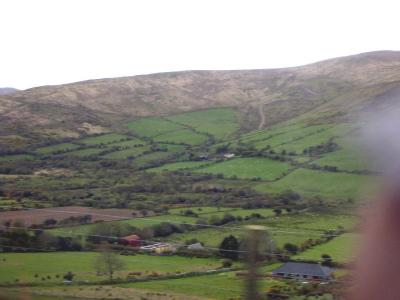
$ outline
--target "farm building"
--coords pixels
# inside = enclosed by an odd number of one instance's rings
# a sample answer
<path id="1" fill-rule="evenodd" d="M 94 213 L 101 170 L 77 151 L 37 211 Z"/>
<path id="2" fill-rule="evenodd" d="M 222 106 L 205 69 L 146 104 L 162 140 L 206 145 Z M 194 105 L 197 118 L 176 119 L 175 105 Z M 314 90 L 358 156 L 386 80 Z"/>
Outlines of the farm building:
<path id="1" fill-rule="evenodd" d="M 195 244 L 188 245 L 188 247 L 187 248 L 191 250 L 203 250 L 204 248 L 204 246 L 200 243 L 193 243 Z"/>
<path id="2" fill-rule="evenodd" d="M 235 157 L 235 154 L 231 153 L 227 153 L 223 155 L 224 158 L 229 159 Z"/>
<path id="3" fill-rule="evenodd" d="M 170 244 L 166 243 L 155 243 L 153 244 L 140 247 L 140 250 L 151 252 L 158 254 L 161 254 L 175 252 L 176 250 L 176 248 Z"/>
<path id="4" fill-rule="evenodd" d="M 306 279 L 317 280 L 330 280 L 332 271 L 329 267 L 326 267 L 319 264 L 311 263 L 306 263 L 288 262 L 283 265 L 277 269 L 272 272 L 272 275 L 286 278 L 290 278 L 302 280 Z"/>
<path id="5" fill-rule="evenodd" d="M 140 247 L 141 243 L 140 238 L 138 235 L 130 235 L 121 238 L 121 243 L 134 247 Z"/>

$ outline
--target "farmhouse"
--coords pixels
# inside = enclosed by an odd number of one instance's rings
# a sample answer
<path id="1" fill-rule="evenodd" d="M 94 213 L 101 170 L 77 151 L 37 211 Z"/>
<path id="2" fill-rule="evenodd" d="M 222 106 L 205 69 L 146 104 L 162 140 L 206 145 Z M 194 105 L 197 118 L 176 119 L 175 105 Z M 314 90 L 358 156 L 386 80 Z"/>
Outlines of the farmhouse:
<path id="1" fill-rule="evenodd" d="M 229 159 L 235 157 L 235 154 L 231 153 L 227 153 L 223 155 L 224 158 Z"/>
<path id="2" fill-rule="evenodd" d="M 175 252 L 176 250 L 177 249 L 170 244 L 166 243 L 155 243 L 153 244 L 140 247 L 140 250 L 151 252 L 158 254 L 161 254 Z"/>
<path id="3" fill-rule="evenodd" d="M 304 279 L 319 280 L 330 280 L 332 271 L 329 267 L 321 266 L 320 264 L 310 263 L 306 263 L 288 262 L 283 265 L 277 269 L 272 272 L 272 275 L 286 278 L 290 278 L 302 280 Z"/>
<path id="4" fill-rule="evenodd" d="M 204 246 L 200 243 L 193 243 L 195 244 L 188 245 L 188 247 L 187 248 L 191 250 L 203 250 L 204 248 Z"/>
<path id="5" fill-rule="evenodd" d="M 140 247 L 141 243 L 140 238 L 138 235 L 130 235 L 121 238 L 121 243 L 134 247 Z"/>

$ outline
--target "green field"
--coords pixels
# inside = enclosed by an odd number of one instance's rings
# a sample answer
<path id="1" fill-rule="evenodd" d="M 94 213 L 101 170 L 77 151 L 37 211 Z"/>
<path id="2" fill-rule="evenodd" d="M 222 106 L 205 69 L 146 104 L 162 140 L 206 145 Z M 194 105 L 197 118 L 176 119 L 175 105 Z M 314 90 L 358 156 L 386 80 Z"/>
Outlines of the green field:
<path id="1" fill-rule="evenodd" d="M 52 252 L 48 253 L 0 253 L 0 283 L 13 283 L 17 278 L 21 282 L 35 282 L 39 283 L 54 282 L 63 282 L 62 276 L 69 271 L 73 272 L 76 276 L 75 280 L 85 280 L 94 281 L 105 280 L 106 276 L 97 276 L 94 264 L 94 262 L 99 253 L 91 252 Z M 152 272 L 163 273 L 168 273 L 195 271 L 203 271 L 217 268 L 221 266 L 220 260 L 215 258 L 190 258 L 175 256 L 153 256 L 137 254 L 133 256 L 120 256 L 126 266 L 125 270 L 120 271 L 114 276 L 124 278 L 130 272 L 142 272 L 144 276 Z M 61 278 L 56 278 L 57 273 Z M 38 278 L 35 278 L 35 274 L 38 274 Z M 46 280 L 40 280 L 44 276 Z M 51 277 L 49 280 L 47 276 Z"/>
<path id="2" fill-rule="evenodd" d="M 175 215 L 162 215 L 160 216 L 156 216 L 150 217 L 129 219 L 120 221 L 111 222 L 107 222 L 107 224 L 115 223 L 119 223 L 128 224 L 135 227 L 139 228 L 148 227 L 159 224 L 163 222 L 171 222 L 193 224 L 196 222 L 196 218 L 189 217 L 185 216 Z M 90 234 L 90 232 L 97 224 L 88 224 L 86 225 L 81 225 L 54 229 L 50 229 L 49 232 L 58 235 L 64 236 L 73 235 L 73 236 L 78 235 L 85 235 Z"/>
<path id="3" fill-rule="evenodd" d="M 122 140 L 127 139 L 128 137 L 124 135 L 116 133 L 109 133 L 111 134 L 107 134 L 91 137 L 90 137 L 80 140 L 81 143 L 88 145 L 95 145 L 108 144 L 121 141 Z"/>
<path id="4" fill-rule="evenodd" d="M 182 161 L 184 162 L 179 162 L 166 164 L 160 167 L 153 168 L 147 169 L 147 171 L 152 172 L 174 171 L 179 170 L 186 170 L 200 167 L 205 165 L 210 164 L 210 162 L 204 161 Z"/>
<path id="5" fill-rule="evenodd" d="M 129 148 L 140 145 L 145 145 L 145 142 L 139 139 L 133 138 L 130 139 L 125 141 L 117 142 L 112 143 L 107 146 L 112 147 L 114 147 Z"/>
<path id="6" fill-rule="evenodd" d="M 289 164 L 265 158 L 247 157 L 249 158 L 237 158 L 214 164 L 203 168 L 197 169 L 193 172 L 201 173 L 222 174 L 226 177 L 230 177 L 235 176 L 239 178 L 250 179 L 258 177 L 265 180 L 273 180 L 281 176 L 290 169 L 290 165 Z"/>
<path id="7" fill-rule="evenodd" d="M 78 150 L 66 153 L 65 155 L 72 156 L 83 157 L 87 157 L 93 155 L 97 155 L 100 153 L 105 151 L 105 149 L 103 148 L 88 148 L 86 149 Z"/>
<path id="8" fill-rule="evenodd" d="M 42 154 L 52 154 L 58 152 L 64 152 L 74 150 L 80 147 L 81 146 L 71 143 L 60 143 L 62 144 L 58 144 L 50 146 L 38 148 L 34 151 L 37 153 Z"/>
<path id="9" fill-rule="evenodd" d="M 120 286 L 138 288 L 153 291 L 163 292 L 168 291 L 189 295 L 204 297 L 207 299 L 238 299 L 243 294 L 244 282 L 242 277 L 236 275 L 236 272 L 226 272 L 224 273 L 177 279 L 151 281 L 147 282 L 126 284 Z M 273 279 L 266 278 L 260 281 L 260 287 L 261 291 L 266 292 L 271 286 L 278 285 L 285 285 L 284 282 Z"/>
<path id="10" fill-rule="evenodd" d="M 302 253 L 301 253 L 293 258 L 300 258 L 310 260 L 321 261 L 321 255 L 326 254 L 330 255 L 334 261 L 343 263 L 351 261 L 354 257 L 353 248 L 358 238 L 357 234 L 347 233 L 337 237 L 332 240 L 328 242 L 311 248 Z"/>
<path id="11" fill-rule="evenodd" d="M 154 152 L 137 157 L 133 162 L 133 163 L 135 166 L 139 166 L 141 167 L 153 162 L 162 160 L 166 159 L 171 156 L 172 153 L 168 152 L 160 151 L 156 151 L 158 152 Z"/>
<path id="12" fill-rule="evenodd" d="M 168 117 L 168 119 L 176 123 L 183 124 L 200 132 L 206 133 L 214 136 L 219 139 L 228 137 L 232 134 L 239 129 L 239 125 L 236 119 L 236 113 L 234 109 L 230 108 L 219 108 L 215 109 L 212 109 L 201 111 L 190 112 Z"/>
<path id="13" fill-rule="evenodd" d="M 154 137 L 154 140 L 158 142 L 171 143 L 175 143 L 191 145 L 196 145 L 200 144 L 204 142 L 208 139 L 206 135 L 200 134 L 193 131 L 189 129 L 179 129 L 181 130 L 170 131 L 172 132 L 167 132 L 156 137 Z"/>
<path id="14" fill-rule="evenodd" d="M 34 158 L 34 156 L 33 155 L 23 154 L 19 154 L 17 155 L 10 155 L 0 156 L 0 162 L 7 162 L 16 161 L 33 160 Z"/>
<path id="15" fill-rule="evenodd" d="M 128 128 L 133 132 L 141 136 L 148 137 L 153 137 L 158 136 L 165 133 L 179 130 L 183 129 L 183 127 L 174 123 L 169 121 L 162 118 L 153 117 L 151 118 L 145 118 L 132 122 L 128 124 Z"/>
<path id="16" fill-rule="evenodd" d="M 123 150 L 112 152 L 105 155 L 104 156 L 105 158 L 110 159 L 124 159 L 138 156 L 142 154 L 150 149 L 148 146 L 143 146 L 141 147 L 135 147 Z"/>
<path id="17" fill-rule="evenodd" d="M 224 207 L 204 206 L 194 206 L 192 207 L 185 207 L 173 208 L 169 209 L 169 213 L 172 214 L 181 214 L 185 212 L 185 211 L 189 209 L 198 214 L 199 215 L 213 213 L 227 211 L 229 211 L 233 209 L 229 207 Z"/>
<path id="18" fill-rule="evenodd" d="M 369 177 L 367 176 L 342 173 L 336 173 L 305 169 L 299 168 L 278 181 L 271 183 L 263 183 L 256 185 L 255 189 L 261 192 L 280 193 L 286 190 L 292 190 L 306 197 L 318 195 L 325 198 L 334 199 L 348 199 L 346 198 L 358 199 L 360 194 L 360 187 L 368 181 Z"/>
<path id="19" fill-rule="evenodd" d="M 341 170 L 351 171 L 358 170 L 366 170 L 370 169 L 370 167 L 363 158 L 361 154 L 354 149 L 342 149 L 326 154 L 325 153 L 324 157 L 314 161 L 313 163 L 321 166 L 334 166 Z"/>

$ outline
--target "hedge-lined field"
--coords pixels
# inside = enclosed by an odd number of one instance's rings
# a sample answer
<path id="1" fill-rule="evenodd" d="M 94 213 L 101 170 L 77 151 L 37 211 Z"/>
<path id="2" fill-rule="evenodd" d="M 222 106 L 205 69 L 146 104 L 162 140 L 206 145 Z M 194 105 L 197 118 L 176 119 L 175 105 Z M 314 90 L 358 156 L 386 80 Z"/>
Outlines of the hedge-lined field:
<path id="1" fill-rule="evenodd" d="M 238 178 L 250 179 L 255 178 L 260 178 L 266 180 L 273 180 L 281 176 L 290 169 L 290 164 L 266 158 L 252 157 L 247 158 L 237 158 L 222 162 L 210 165 L 203 168 L 197 169 L 193 172 L 201 173 L 222 174 L 226 177 L 230 177 L 235 176 Z"/>

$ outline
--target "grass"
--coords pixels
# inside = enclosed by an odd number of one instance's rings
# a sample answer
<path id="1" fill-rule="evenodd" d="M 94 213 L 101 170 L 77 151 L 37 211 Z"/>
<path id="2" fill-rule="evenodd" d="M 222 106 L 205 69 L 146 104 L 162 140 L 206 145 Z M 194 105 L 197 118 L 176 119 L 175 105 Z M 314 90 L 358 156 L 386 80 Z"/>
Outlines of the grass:
<path id="1" fill-rule="evenodd" d="M 167 291 L 202 297 L 209 299 L 239 299 L 242 294 L 243 296 L 244 283 L 243 278 L 236 275 L 236 272 L 227 272 L 223 273 L 176 279 L 151 281 L 147 282 L 135 283 L 123 285 L 123 286 L 161 292 Z M 275 285 L 286 285 L 282 282 L 274 279 L 266 278 L 259 282 L 261 290 L 265 292 L 271 287 Z"/>
<path id="2" fill-rule="evenodd" d="M 59 144 L 45 147 L 41 147 L 36 149 L 35 152 L 41 154 L 52 154 L 58 152 L 64 152 L 74 150 L 80 147 L 81 146 L 71 143 L 63 143 Z"/>
<path id="3" fill-rule="evenodd" d="M 0 158 L 0 162 L 5 162 L 18 161 L 29 160 L 33 160 L 34 158 L 34 156 L 33 155 L 23 154 L 19 154 L 17 155 L 9 155 L 1 156 Z"/>
<path id="4" fill-rule="evenodd" d="M 351 261 L 354 257 L 353 249 L 355 242 L 358 238 L 356 234 L 351 233 L 347 233 L 335 238 L 328 242 L 314 247 L 305 251 L 305 252 L 298 254 L 297 257 L 301 257 L 303 259 L 319 261 L 321 260 L 321 255 L 326 254 L 330 255 L 333 260 L 337 262 L 345 263 Z"/>
<path id="5" fill-rule="evenodd" d="M 339 173 L 327 172 L 315 170 L 311 170 L 300 168 L 287 175 L 278 181 L 271 183 L 264 183 L 256 185 L 255 189 L 260 192 L 276 193 L 280 193 L 286 190 L 293 190 L 303 196 L 309 197 L 314 196 L 318 196 L 331 199 L 345 199 L 349 198 L 356 199 L 360 198 L 360 187 L 368 181 L 368 176 L 343 173 Z"/>
<path id="6" fill-rule="evenodd" d="M 265 180 L 273 180 L 279 177 L 283 174 L 289 170 L 290 166 L 289 164 L 278 161 L 265 158 L 260 158 L 253 157 L 249 158 L 239 158 L 233 159 L 219 163 L 214 164 L 206 167 L 194 170 L 198 173 L 203 173 L 222 174 L 226 177 L 230 177 L 235 176 L 239 178 L 246 179 L 250 179 L 258 177 Z"/>
<path id="7" fill-rule="evenodd" d="M 344 135 L 350 127 L 346 124 L 337 125 L 332 127 L 326 127 L 323 125 L 307 127 L 313 129 L 314 127 L 321 128 L 315 131 L 312 131 L 303 137 L 295 140 L 273 148 L 279 152 L 285 149 L 287 152 L 302 153 L 304 149 L 321 144 L 328 142 L 331 139 L 340 135 Z"/>
<path id="8" fill-rule="evenodd" d="M 141 136 L 148 137 L 155 137 L 166 133 L 183 129 L 183 127 L 167 120 L 162 118 L 153 117 L 149 118 L 145 118 L 132 122 L 127 125 L 130 130 L 135 133 Z"/>
<path id="9" fill-rule="evenodd" d="M 293 128 L 289 128 L 285 131 L 278 134 L 274 135 L 269 138 L 254 143 L 254 145 L 257 149 L 261 149 L 267 146 L 271 146 L 272 148 L 276 148 L 279 146 L 293 142 L 293 143 L 298 140 L 312 134 L 314 134 L 327 129 L 331 127 L 330 125 L 315 125 L 313 126 L 301 126 Z"/>
<path id="10" fill-rule="evenodd" d="M 193 131 L 189 129 L 182 129 L 174 131 L 168 132 L 167 132 L 158 136 L 153 139 L 158 142 L 174 143 L 178 143 L 190 145 L 198 145 L 204 143 L 208 138 L 206 135 L 200 134 Z"/>
<path id="11" fill-rule="evenodd" d="M 133 162 L 134 165 L 137 166 L 145 166 L 156 161 L 158 161 L 166 159 L 171 156 L 172 153 L 168 152 L 160 151 L 156 151 L 158 152 L 154 152 L 137 157 Z"/>
<path id="12" fill-rule="evenodd" d="M 183 124 L 189 127 L 194 129 L 199 132 L 206 133 L 212 135 L 218 139 L 226 138 L 232 134 L 239 129 L 239 125 L 236 119 L 236 113 L 234 109 L 230 108 L 217 108 L 215 109 L 211 109 L 180 114 L 173 116 L 167 118 L 176 123 Z"/>
<path id="13" fill-rule="evenodd" d="M 94 262 L 99 253 L 91 252 L 52 252 L 48 253 L 0 253 L 0 283 L 13 282 L 18 279 L 22 282 L 36 282 L 40 283 L 53 282 L 62 282 L 62 277 L 66 272 L 70 271 L 76 274 L 75 280 L 84 280 L 97 281 L 106 279 L 106 276 L 97 276 L 94 264 Z M 117 272 L 114 276 L 123 278 L 130 272 L 141 272 L 145 275 L 152 272 L 163 273 L 187 272 L 190 271 L 203 271 L 218 268 L 221 264 L 218 258 L 191 258 L 175 256 L 160 256 L 138 255 L 132 256 L 119 256 L 126 266 L 124 270 Z M 51 279 L 41 280 L 41 278 L 51 276 Z M 36 273 L 40 276 L 37 278 L 33 277 Z M 61 278 L 56 278 L 57 273 Z"/>
<path id="14" fill-rule="evenodd" d="M 109 133 L 111 134 L 107 134 L 91 137 L 90 137 L 80 140 L 81 143 L 88 145 L 95 145 L 108 144 L 120 141 L 129 138 L 125 135 L 124 135 L 116 133 Z"/>
<path id="15" fill-rule="evenodd" d="M 135 139 L 132 139 L 124 141 L 112 143 L 107 146 L 112 147 L 130 148 L 133 147 L 140 145 L 144 145 L 145 143 L 145 142 L 139 139 L 133 138 Z"/>
<path id="16" fill-rule="evenodd" d="M 142 218 L 137 218 L 118 221 L 112 222 L 107 222 L 107 224 L 118 223 L 128 224 L 135 227 L 139 228 L 150 227 L 159 224 L 163 222 L 169 222 L 184 223 L 193 224 L 196 222 L 196 218 L 184 216 L 176 215 L 163 215 L 159 216 L 155 216 Z M 47 230 L 51 233 L 55 235 L 65 236 L 72 235 L 80 235 L 84 236 L 90 234 L 91 230 L 97 225 L 95 224 L 89 224 L 85 225 L 81 225 L 77 226 L 65 227 Z"/>
<path id="17" fill-rule="evenodd" d="M 334 166 L 341 170 L 351 171 L 358 170 L 367 170 L 371 168 L 369 166 L 363 158 L 361 153 L 356 151 L 355 149 L 350 149 L 346 148 L 342 149 L 329 153 L 325 154 L 323 157 L 313 162 L 315 164 L 322 166 Z"/>
<path id="18" fill-rule="evenodd" d="M 126 159 L 132 157 L 136 157 L 142 154 L 150 149 L 148 146 L 144 146 L 140 147 L 135 147 L 123 150 L 112 152 L 102 156 L 108 159 Z"/>
<path id="19" fill-rule="evenodd" d="M 204 161 L 184 161 L 182 162 L 170 163 L 159 167 L 147 169 L 147 171 L 151 172 L 155 172 L 157 173 L 167 171 L 186 170 L 200 167 L 205 165 L 210 164 L 210 162 Z"/>
<path id="20" fill-rule="evenodd" d="M 172 214 L 180 214 L 185 211 L 189 209 L 196 213 L 200 215 L 205 214 L 213 213 L 223 211 L 228 211 L 233 209 L 229 207 L 222 207 L 202 206 L 198 206 L 196 207 L 185 207 L 175 208 L 169 209 L 169 213 Z"/>
<path id="21" fill-rule="evenodd" d="M 103 148 L 88 148 L 86 149 L 78 150 L 66 153 L 65 155 L 72 156 L 83 157 L 87 157 L 93 155 L 97 155 L 106 150 Z"/>

